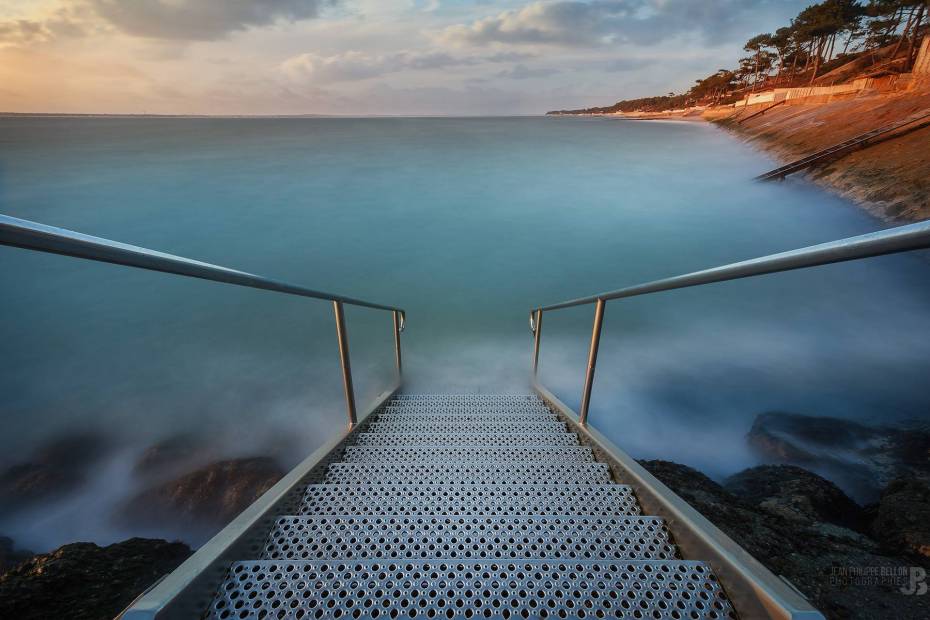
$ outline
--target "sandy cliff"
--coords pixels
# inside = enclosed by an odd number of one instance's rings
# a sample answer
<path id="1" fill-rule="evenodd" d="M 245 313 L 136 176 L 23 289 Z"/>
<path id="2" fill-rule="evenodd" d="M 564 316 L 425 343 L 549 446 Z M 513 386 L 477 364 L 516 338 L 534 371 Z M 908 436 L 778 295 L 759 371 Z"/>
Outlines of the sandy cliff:
<path id="1" fill-rule="evenodd" d="M 747 118 L 752 109 L 740 115 L 747 119 L 738 124 L 731 114 L 714 120 L 744 138 L 775 154 L 786 163 L 880 126 L 909 116 L 921 110 L 930 110 L 930 89 L 884 94 L 872 93 L 816 105 L 781 105 L 753 118 Z M 905 222 L 930 218 L 930 127 L 925 127 L 902 136 L 853 152 L 806 173 L 807 178 L 861 205 L 877 216 L 888 221 Z"/>

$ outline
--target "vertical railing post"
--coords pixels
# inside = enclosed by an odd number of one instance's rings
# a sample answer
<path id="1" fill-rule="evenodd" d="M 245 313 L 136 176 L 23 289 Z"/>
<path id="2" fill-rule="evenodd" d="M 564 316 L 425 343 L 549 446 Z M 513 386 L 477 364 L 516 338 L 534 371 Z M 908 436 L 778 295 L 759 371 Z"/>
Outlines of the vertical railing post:
<path id="1" fill-rule="evenodd" d="M 604 299 L 598 299 L 596 303 L 595 313 L 589 352 L 584 388 L 579 415 L 579 425 L 586 426 L 592 388 L 593 384 L 601 331 L 605 307 L 606 303 Z"/>
<path id="2" fill-rule="evenodd" d="M 395 353 L 398 382 L 402 379 L 403 372 L 402 371 L 401 333 L 403 329 L 405 319 L 400 311 L 394 309 L 393 314 L 394 337 L 395 347 Z"/>
<path id="3" fill-rule="evenodd" d="M 338 301 L 333 301 L 336 323 L 340 357 L 342 369 L 344 389 L 349 423 L 350 427 L 354 426 L 357 421 L 354 391 L 350 365 L 349 348 L 343 306 L 342 302 Z"/>
<path id="4" fill-rule="evenodd" d="M 535 311 L 534 338 L 533 372 L 534 381 L 536 378 L 538 373 L 538 369 L 541 337 L 542 321 L 543 312 L 541 308 Z"/>

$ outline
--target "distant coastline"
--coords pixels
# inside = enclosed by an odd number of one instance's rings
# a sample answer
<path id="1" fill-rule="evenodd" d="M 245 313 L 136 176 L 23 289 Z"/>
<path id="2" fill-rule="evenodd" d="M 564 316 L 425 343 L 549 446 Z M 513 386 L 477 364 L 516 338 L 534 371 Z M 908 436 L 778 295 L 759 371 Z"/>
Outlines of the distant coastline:
<path id="1" fill-rule="evenodd" d="M 66 113 L 44 112 L 0 112 L 0 118 L 7 117 L 50 117 L 73 118 L 201 118 L 205 119 L 212 118 L 340 118 L 340 116 L 316 114 L 272 115 L 219 115 L 197 114 L 156 114 L 142 113 L 138 114 L 128 113 Z"/>
<path id="2" fill-rule="evenodd" d="M 687 92 L 622 100 L 609 106 L 551 111 L 549 115 L 596 115 L 628 119 L 712 121 L 766 150 L 786 164 L 840 144 L 845 146 L 798 173 L 856 203 L 886 221 L 914 221 L 930 218 L 930 160 L 926 144 L 930 143 L 930 22 L 930 10 L 925 2 L 862 2 L 854 0 L 825 0 L 808 6 L 776 31 L 754 35 L 743 47 L 747 54 L 734 69 L 722 69 L 696 81 Z M 900 123 L 894 131 L 882 133 L 880 139 L 872 131 Z M 859 141 L 864 134 L 873 137 Z"/>
<path id="3" fill-rule="evenodd" d="M 776 158 L 782 164 L 798 159 L 881 125 L 903 119 L 921 110 L 930 110 L 930 89 L 916 91 L 861 94 L 853 98 L 841 97 L 831 101 L 767 108 L 772 104 L 758 104 L 739 109 L 701 108 L 654 113 L 623 113 L 597 116 L 629 121 L 642 120 L 656 121 L 707 122 L 723 128 Z M 930 159 L 927 147 L 930 142 L 930 125 L 894 139 L 856 151 L 798 175 L 854 203 L 881 220 L 891 222 L 911 222 L 930 218 Z"/>

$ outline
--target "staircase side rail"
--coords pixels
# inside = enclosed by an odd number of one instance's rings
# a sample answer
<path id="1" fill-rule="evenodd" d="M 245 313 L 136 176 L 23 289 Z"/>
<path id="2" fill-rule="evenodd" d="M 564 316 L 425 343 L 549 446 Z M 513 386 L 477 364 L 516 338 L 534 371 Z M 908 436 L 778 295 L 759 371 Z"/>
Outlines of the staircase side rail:
<path id="1" fill-rule="evenodd" d="M 0 244 L 45 252 L 122 265 L 288 294 L 383 310 L 404 312 L 400 308 L 315 290 L 285 282 L 276 281 L 253 274 L 157 251 L 0 214 Z"/>
<path id="2" fill-rule="evenodd" d="M 278 515 L 289 513 L 288 505 L 298 503 L 307 485 L 321 479 L 330 463 L 340 459 L 348 441 L 365 428 L 367 419 L 393 398 L 400 386 L 396 384 L 376 398 L 364 411 L 357 426 L 340 429 L 338 434 L 312 453 L 178 567 L 137 598 L 131 605 L 118 616 L 116 620 L 187 620 L 200 617 L 221 584 L 232 562 L 254 553 L 264 542 Z"/>
<path id="3" fill-rule="evenodd" d="M 581 437 L 586 437 L 591 445 L 611 457 L 622 479 L 637 486 L 645 507 L 667 518 L 676 536 L 697 551 L 694 557 L 707 557 L 739 609 L 750 610 L 748 617 L 796 619 L 822 618 L 796 591 L 780 580 L 633 460 L 588 425 L 588 415 L 603 322 L 607 301 L 805 268 L 930 248 L 930 220 L 725 265 L 535 308 L 530 313 L 530 328 L 534 335 L 532 374 L 536 392 L 577 428 Z M 577 415 L 562 403 L 537 380 L 544 312 L 595 303 L 595 309 L 580 409 Z"/>
<path id="4" fill-rule="evenodd" d="M 606 301 L 774 273 L 866 258 L 930 248 L 930 219 L 920 222 L 756 258 L 662 279 L 534 308 L 532 312 L 554 310 L 595 303 L 599 300 Z"/>
<path id="5" fill-rule="evenodd" d="M 393 330 L 397 378 L 401 380 L 400 332 L 405 328 L 406 312 L 400 308 L 315 290 L 285 282 L 277 281 L 253 274 L 187 258 L 22 219 L 0 214 L 0 245 L 25 249 L 160 272 L 309 298 L 331 301 L 333 305 L 342 371 L 348 421 L 350 426 L 357 422 L 355 399 L 349 358 L 348 335 L 343 309 L 344 304 L 392 312 L 393 318 Z"/>
<path id="6" fill-rule="evenodd" d="M 700 558 L 710 565 L 741 619 L 824 620 L 824 616 L 810 604 L 800 592 L 787 580 L 774 574 L 684 500 L 598 431 L 588 425 L 583 426 L 578 423 L 578 415 L 537 382 L 533 384 L 540 397 L 569 423 L 572 431 L 578 434 L 583 445 L 591 447 L 602 461 L 609 464 L 618 481 L 631 486 L 645 513 L 663 517 L 684 557 Z"/>

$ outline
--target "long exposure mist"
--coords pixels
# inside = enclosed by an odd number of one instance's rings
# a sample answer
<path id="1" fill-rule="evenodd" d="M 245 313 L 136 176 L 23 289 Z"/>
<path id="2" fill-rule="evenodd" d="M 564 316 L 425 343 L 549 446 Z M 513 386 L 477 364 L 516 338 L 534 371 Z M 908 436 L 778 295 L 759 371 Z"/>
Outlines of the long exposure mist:
<path id="1" fill-rule="evenodd" d="M 418 391 L 527 393 L 532 342 L 526 318 L 531 306 L 873 230 L 879 224 L 846 203 L 802 184 L 758 185 L 748 180 L 772 162 L 712 128 L 688 123 L 631 123 L 605 119 L 0 119 L 0 198 L 4 213 L 328 290 L 398 304 L 409 311 L 404 340 L 407 390 Z M 197 463 L 236 457 L 270 457 L 287 469 L 345 424 L 331 304 L 5 248 L 0 250 L 3 420 L 0 465 L 27 462 L 48 443 L 75 437 L 89 449 L 80 485 L 48 506 L 0 515 L 0 531 L 38 550 L 78 539 L 111 542 L 133 534 L 178 537 L 199 545 L 208 533 L 134 524 L 120 508 L 154 481 L 132 469 L 148 448 L 169 438 L 194 437 Z M 744 439 L 757 413 L 776 410 L 884 423 L 926 415 L 925 377 L 930 375 L 930 294 L 926 257 L 912 254 L 609 303 L 591 421 L 636 457 L 672 458 L 721 477 L 757 462 Z M 546 315 L 540 377 L 570 406 L 579 401 L 593 309 L 584 307 Z M 389 314 L 349 308 L 347 318 L 360 404 L 374 398 L 391 380 L 393 353 Z"/>

